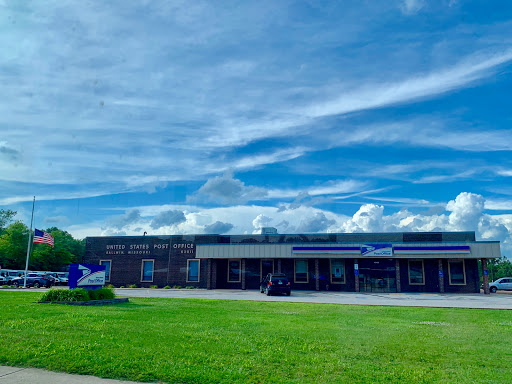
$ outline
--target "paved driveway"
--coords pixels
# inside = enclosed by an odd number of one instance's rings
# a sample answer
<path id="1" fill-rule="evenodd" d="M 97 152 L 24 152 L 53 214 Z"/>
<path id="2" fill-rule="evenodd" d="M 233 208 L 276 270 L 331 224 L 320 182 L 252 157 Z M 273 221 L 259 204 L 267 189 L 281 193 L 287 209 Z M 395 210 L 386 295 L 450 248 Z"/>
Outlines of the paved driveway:
<path id="1" fill-rule="evenodd" d="M 292 296 L 267 296 L 256 290 L 224 290 L 184 289 L 177 290 L 171 289 L 142 289 L 116 289 L 116 295 L 123 297 L 150 297 L 173 298 L 190 298 L 236 300 L 300 302 L 341 304 L 427 307 L 466 308 L 491 309 L 512 309 L 512 295 L 504 292 L 490 295 L 478 294 L 450 294 L 428 293 L 367 293 L 311 291 L 292 291 Z"/>

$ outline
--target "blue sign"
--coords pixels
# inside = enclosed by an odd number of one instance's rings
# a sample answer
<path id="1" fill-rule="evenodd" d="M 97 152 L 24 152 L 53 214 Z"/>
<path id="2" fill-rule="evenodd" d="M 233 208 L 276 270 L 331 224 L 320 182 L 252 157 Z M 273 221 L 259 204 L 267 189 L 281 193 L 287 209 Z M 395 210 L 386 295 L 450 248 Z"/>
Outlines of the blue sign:
<path id="1" fill-rule="evenodd" d="M 103 287 L 105 283 L 105 278 L 106 266 L 102 265 L 78 264 L 71 264 L 69 271 L 69 285 L 70 289 L 77 288 L 94 289 L 98 289 Z"/>
<path id="2" fill-rule="evenodd" d="M 488 270 L 484 270 L 483 273 L 484 275 L 488 275 Z"/>
<path id="3" fill-rule="evenodd" d="M 389 257 L 393 256 L 393 249 L 392 244 L 366 244 L 361 246 L 361 252 L 362 256 L 370 256 Z"/>
<path id="4" fill-rule="evenodd" d="M 355 269 L 355 274 L 356 276 L 359 275 L 359 270 L 357 269 Z"/>
<path id="5" fill-rule="evenodd" d="M 443 277 L 443 271 L 441 270 L 439 270 L 439 277 Z"/>

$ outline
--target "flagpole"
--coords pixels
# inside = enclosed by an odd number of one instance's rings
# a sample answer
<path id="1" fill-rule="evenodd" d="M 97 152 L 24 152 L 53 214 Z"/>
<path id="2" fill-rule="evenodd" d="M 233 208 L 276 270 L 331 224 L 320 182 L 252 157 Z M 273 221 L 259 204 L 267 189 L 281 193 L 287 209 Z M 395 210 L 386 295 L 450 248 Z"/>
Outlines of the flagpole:
<path id="1" fill-rule="evenodd" d="M 24 278 L 24 288 L 26 288 L 27 274 L 28 272 L 29 258 L 31 246 L 32 229 L 34 213 L 35 203 L 35 197 L 34 195 L 33 203 L 32 214 L 30 226 L 28 241 L 27 251 L 26 264 Z"/>

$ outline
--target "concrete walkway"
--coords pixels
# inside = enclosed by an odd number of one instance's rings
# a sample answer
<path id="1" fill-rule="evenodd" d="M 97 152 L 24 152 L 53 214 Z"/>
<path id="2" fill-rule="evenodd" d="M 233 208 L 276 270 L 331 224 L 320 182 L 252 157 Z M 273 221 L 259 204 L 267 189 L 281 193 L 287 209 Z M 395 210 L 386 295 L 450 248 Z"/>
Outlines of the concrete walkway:
<path id="1" fill-rule="evenodd" d="M 124 381 L 98 378 L 93 376 L 75 375 L 52 372 L 40 369 L 28 368 L 18 368 L 14 367 L 0 366 L 0 384 L 6 383 L 13 384 L 25 384 L 29 383 L 46 384 L 142 384 L 129 381 Z"/>
<path id="2" fill-rule="evenodd" d="M 148 297 L 171 298 L 191 298 L 233 300 L 268 301 L 320 303 L 364 305 L 425 307 L 456 308 L 491 309 L 505 309 L 512 310 L 512 292 L 501 292 L 489 295 L 479 294 L 404 293 L 365 293 L 322 291 L 292 291 L 292 296 L 267 296 L 256 290 L 228 290 L 182 289 L 178 290 L 172 289 L 115 289 L 116 294 L 121 297 Z"/>

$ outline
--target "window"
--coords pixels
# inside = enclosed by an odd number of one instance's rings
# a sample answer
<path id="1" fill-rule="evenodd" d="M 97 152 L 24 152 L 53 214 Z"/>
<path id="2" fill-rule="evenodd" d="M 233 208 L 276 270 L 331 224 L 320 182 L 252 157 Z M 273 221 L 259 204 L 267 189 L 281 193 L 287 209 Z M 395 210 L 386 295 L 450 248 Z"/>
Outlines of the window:
<path id="1" fill-rule="evenodd" d="M 336 284 L 344 284 L 345 282 L 345 265 L 344 260 L 340 259 L 331 259 L 330 261 L 331 275 L 331 283 Z"/>
<path id="2" fill-rule="evenodd" d="M 106 282 L 110 282 L 111 266 L 112 261 L 110 260 L 100 260 L 100 265 L 102 265 L 106 266 L 105 276 L 105 280 Z"/>
<path id="3" fill-rule="evenodd" d="M 188 260 L 187 263 L 187 282 L 199 282 L 199 278 L 200 260 Z"/>
<path id="4" fill-rule="evenodd" d="M 424 269 L 424 265 L 423 260 L 409 260 L 408 263 L 409 285 L 425 285 Z"/>
<path id="5" fill-rule="evenodd" d="M 464 260 L 448 260 L 449 278 L 449 285 L 466 285 L 466 280 Z"/>
<path id="6" fill-rule="evenodd" d="M 308 269 L 308 260 L 302 260 L 298 259 L 300 260 L 295 260 L 295 267 L 294 282 L 297 283 L 307 283 L 309 282 Z"/>
<path id="7" fill-rule="evenodd" d="M 154 264 L 154 260 L 142 260 L 142 270 L 141 281 L 144 282 L 152 282 L 153 280 Z"/>
<path id="8" fill-rule="evenodd" d="M 241 280 L 241 261 L 239 260 L 228 260 L 228 282 L 240 282 Z"/>

